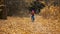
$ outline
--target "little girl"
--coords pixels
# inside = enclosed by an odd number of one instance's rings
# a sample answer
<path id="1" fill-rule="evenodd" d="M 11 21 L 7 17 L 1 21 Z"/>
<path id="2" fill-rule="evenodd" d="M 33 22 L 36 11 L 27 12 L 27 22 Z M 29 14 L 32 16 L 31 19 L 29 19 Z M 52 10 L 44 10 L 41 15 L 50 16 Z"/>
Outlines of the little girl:
<path id="1" fill-rule="evenodd" d="M 35 14 L 34 10 L 32 10 L 31 15 L 32 22 L 34 22 L 35 19 L 34 14 Z"/>

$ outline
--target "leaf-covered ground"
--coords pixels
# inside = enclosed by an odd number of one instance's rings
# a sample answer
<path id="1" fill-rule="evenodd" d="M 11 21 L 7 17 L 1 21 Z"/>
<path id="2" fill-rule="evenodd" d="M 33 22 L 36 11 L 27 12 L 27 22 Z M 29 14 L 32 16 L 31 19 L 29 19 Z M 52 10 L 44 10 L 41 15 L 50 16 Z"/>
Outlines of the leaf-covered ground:
<path id="1" fill-rule="evenodd" d="M 28 18 L 24 17 L 8 17 L 8 20 L 0 20 L 0 34 L 60 34 L 60 21 L 58 20 L 46 19 L 45 19 L 41 16 L 37 15 L 37 17 L 35 14 L 35 22 L 31 22 L 31 17 L 26 17 Z"/>

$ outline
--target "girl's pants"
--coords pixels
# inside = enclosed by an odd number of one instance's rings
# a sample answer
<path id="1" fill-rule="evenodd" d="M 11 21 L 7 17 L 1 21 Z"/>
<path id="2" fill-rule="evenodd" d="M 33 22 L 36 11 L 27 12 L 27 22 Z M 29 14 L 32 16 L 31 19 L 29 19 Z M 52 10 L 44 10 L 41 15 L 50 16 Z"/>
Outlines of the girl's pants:
<path id="1" fill-rule="evenodd" d="M 32 21 L 33 23 L 35 19 L 34 15 L 33 14 L 31 17 Z"/>

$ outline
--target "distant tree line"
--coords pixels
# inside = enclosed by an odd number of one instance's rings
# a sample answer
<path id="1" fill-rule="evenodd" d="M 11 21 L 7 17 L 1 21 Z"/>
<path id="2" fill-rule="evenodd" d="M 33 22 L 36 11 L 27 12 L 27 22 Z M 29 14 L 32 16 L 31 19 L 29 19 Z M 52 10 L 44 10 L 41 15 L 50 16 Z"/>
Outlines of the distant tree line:
<path id="1" fill-rule="evenodd" d="M 6 15 L 11 16 L 15 13 L 19 12 L 20 10 L 25 9 L 26 9 L 28 3 L 25 2 L 25 0 L 0 0 L 0 5 L 0 10 L 2 9 L 2 11 L 0 11 L 0 16 L 0 18 L 4 18 L 3 19 L 7 17 L 8 16 Z M 43 0 L 47 5 L 52 2 L 52 5 L 57 6 L 59 6 L 60 4 L 60 0 L 53 0 L 53 3 L 52 0 Z M 5 6 L 1 6 L 1 5 L 3 5 Z M 25 10 L 23 10 L 23 11 L 24 11 Z"/>

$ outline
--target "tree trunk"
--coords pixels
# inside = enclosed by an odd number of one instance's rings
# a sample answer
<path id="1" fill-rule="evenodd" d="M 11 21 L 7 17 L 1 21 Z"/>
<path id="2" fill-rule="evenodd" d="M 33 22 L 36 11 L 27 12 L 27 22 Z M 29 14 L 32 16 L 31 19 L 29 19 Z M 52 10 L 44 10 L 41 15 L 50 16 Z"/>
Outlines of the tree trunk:
<path id="1" fill-rule="evenodd" d="M 1 0 L 0 3 L 1 1 L 0 6 L 0 10 L 1 8 L 0 15 L 0 19 L 7 19 L 7 15 L 6 6 L 4 6 L 5 4 L 4 5 L 4 0 Z"/>

